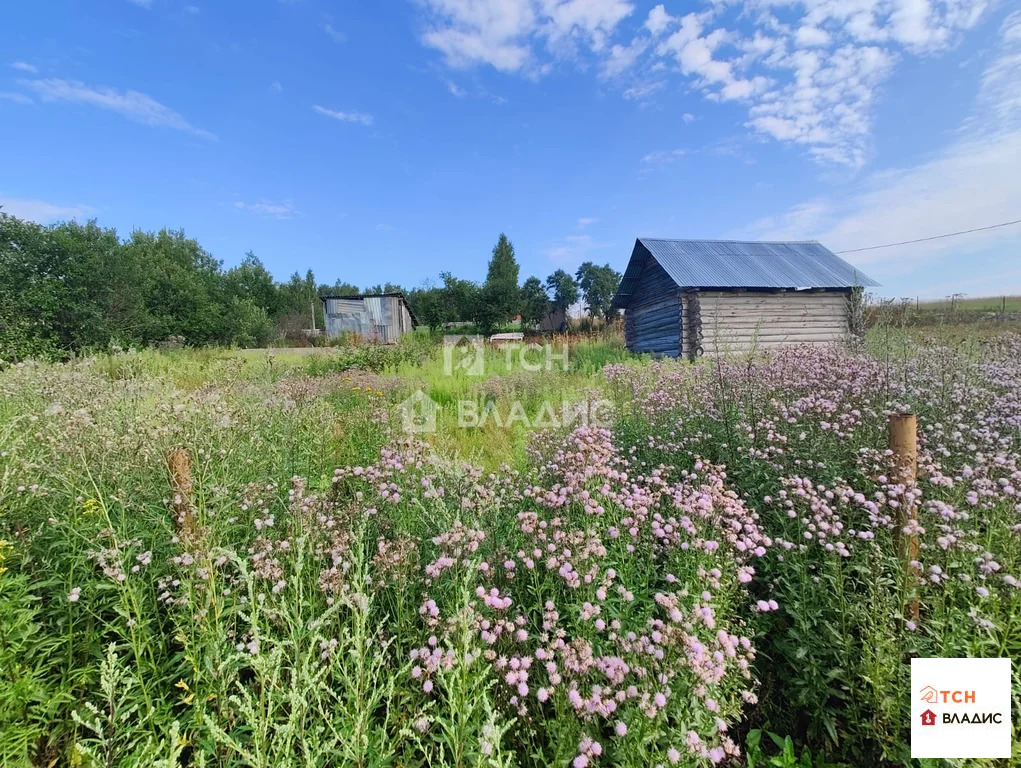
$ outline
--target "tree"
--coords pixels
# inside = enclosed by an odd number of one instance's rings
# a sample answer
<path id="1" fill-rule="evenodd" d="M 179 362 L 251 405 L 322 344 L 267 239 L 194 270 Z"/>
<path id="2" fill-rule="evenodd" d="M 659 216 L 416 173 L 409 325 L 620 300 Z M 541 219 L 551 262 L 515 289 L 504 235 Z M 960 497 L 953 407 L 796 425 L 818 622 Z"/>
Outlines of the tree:
<path id="1" fill-rule="evenodd" d="M 423 289 L 416 289 L 410 293 L 414 300 L 409 299 L 409 305 L 421 323 L 433 330 L 440 328 L 444 322 L 443 289 L 439 287 L 432 287 Z"/>
<path id="2" fill-rule="evenodd" d="M 269 316 L 275 316 L 278 311 L 280 299 L 275 281 L 263 264 L 253 252 L 249 251 L 239 265 L 228 270 L 225 276 L 225 290 L 229 300 L 246 300 L 260 308 Z"/>
<path id="3" fill-rule="evenodd" d="M 470 281 L 454 277 L 450 272 L 443 272 L 439 274 L 444 283 L 441 295 L 441 310 L 442 322 L 468 322 L 475 319 L 480 298 L 480 289 L 478 285 Z"/>
<path id="4" fill-rule="evenodd" d="M 143 325 L 137 333 L 143 343 L 158 343 L 171 336 L 182 336 L 191 344 L 200 345 L 230 342 L 230 319 L 221 265 L 193 239 L 188 238 L 183 231 L 163 230 L 155 234 L 136 230 L 122 247 L 122 254 L 142 266 L 140 283 L 141 299 L 144 309 Z"/>
<path id="5" fill-rule="evenodd" d="M 522 286 L 520 299 L 522 320 L 522 325 L 532 328 L 536 328 L 540 326 L 550 311 L 551 303 L 548 295 L 539 279 L 535 277 L 529 277 Z"/>
<path id="6" fill-rule="evenodd" d="M 475 318 L 483 331 L 489 332 L 514 317 L 520 310 L 519 268 L 512 245 L 504 233 L 501 233 L 495 246 L 488 266 L 487 275 L 476 310 Z"/>
<path id="7" fill-rule="evenodd" d="M 277 321 L 293 329 L 306 329 L 311 327 L 314 312 L 316 328 L 323 328 L 323 316 L 322 303 L 319 299 L 321 287 L 317 285 L 313 271 L 309 269 L 303 279 L 299 272 L 294 272 L 287 283 L 281 285 L 279 291 L 281 298 L 281 308 Z"/>
<path id="8" fill-rule="evenodd" d="M 332 285 L 321 284 L 318 290 L 319 296 L 333 296 L 337 297 L 354 296 L 360 295 L 362 292 L 356 285 L 342 281 L 339 279 Z"/>
<path id="9" fill-rule="evenodd" d="M 551 303 L 555 309 L 564 311 L 565 315 L 570 306 L 577 302 L 580 294 L 577 284 L 572 276 L 562 269 L 558 269 L 546 279 L 546 288 L 552 296 Z"/>
<path id="10" fill-rule="evenodd" d="M 612 301 L 620 282 L 621 275 L 611 268 L 609 264 L 598 266 L 590 262 L 585 262 L 578 269 L 576 273 L 577 280 L 584 295 L 587 309 L 590 315 L 610 320 L 617 312 L 612 306 Z"/>

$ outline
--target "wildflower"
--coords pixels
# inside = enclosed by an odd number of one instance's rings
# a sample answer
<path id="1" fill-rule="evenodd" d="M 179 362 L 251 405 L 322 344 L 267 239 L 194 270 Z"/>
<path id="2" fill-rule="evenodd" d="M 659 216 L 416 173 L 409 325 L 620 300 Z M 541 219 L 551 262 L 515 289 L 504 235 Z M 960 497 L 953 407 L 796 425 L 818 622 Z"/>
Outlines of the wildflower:
<path id="1" fill-rule="evenodd" d="M 76 602 L 80 599 L 81 593 L 81 587 L 75 587 L 68 593 L 67 598 L 69 602 Z"/>

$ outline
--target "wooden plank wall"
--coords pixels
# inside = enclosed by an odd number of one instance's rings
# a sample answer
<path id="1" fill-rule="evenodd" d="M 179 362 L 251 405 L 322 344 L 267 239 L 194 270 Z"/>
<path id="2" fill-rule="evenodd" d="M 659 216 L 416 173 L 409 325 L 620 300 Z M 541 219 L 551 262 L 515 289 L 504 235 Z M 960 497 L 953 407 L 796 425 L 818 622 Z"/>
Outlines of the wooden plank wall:
<path id="1" fill-rule="evenodd" d="M 753 349 L 772 349 L 783 345 L 800 343 L 827 344 L 850 339 L 847 294 L 842 292 L 791 291 L 778 293 L 756 292 L 699 291 L 698 296 L 700 304 L 702 343 L 705 354 L 712 355 L 747 352 Z"/>
<path id="2" fill-rule="evenodd" d="M 631 351 L 653 353 L 676 357 L 680 354 L 682 317 L 679 290 L 673 281 L 654 259 L 649 258 L 644 266 L 634 293 L 634 298 L 625 313 L 625 328 L 626 344 Z"/>

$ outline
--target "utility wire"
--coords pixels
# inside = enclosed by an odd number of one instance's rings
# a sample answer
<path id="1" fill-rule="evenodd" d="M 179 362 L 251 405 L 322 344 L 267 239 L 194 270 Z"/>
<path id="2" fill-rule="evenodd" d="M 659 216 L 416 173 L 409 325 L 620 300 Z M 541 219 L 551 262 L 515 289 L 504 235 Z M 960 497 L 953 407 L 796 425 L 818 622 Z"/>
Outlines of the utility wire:
<path id="1" fill-rule="evenodd" d="M 852 249 L 848 249 L 834 252 L 839 254 L 859 252 L 935 240 L 987 230 L 1013 225 L 1021 223 L 1021 219 L 960 231 L 898 242 Z"/>

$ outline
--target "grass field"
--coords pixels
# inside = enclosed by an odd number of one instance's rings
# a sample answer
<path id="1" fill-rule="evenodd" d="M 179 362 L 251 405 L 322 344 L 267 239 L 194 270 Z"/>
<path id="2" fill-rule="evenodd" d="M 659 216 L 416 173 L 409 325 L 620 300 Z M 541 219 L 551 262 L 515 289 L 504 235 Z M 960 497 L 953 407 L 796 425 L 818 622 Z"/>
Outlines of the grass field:
<path id="1" fill-rule="evenodd" d="M 909 766 L 911 656 L 1018 657 L 1021 647 L 1021 335 L 890 327 L 876 328 L 861 350 L 789 348 L 767 357 L 692 364 L 633 357 L 614 337 L 552 340 L 551 350 L 445 348 L 425 337 L 395 347 L 302 352 L 189 350 L 128 352 L 56 364 L 22 364 L 0 372 L 0 736 L 0 766 L 674 766 Z M 887 448 L 887 413 L 910 410 L 920 419 L 918 488 L 898 484 Z M 427 396 L 435 426 L 418 409 Z"/>
<path id="2" fill-rule="evenodd" d="M 998 312 L 1002 311 L 1014 313 L 1021 312 L 1021 296 L 1011 295 L 1009 296 L 974 297 L 961 297 L 953 300 L 949 298 L 936 300 L 932 299 L 918 301 L 916 307 L 922 311 L 930 311 L 947 312 L 953 310 L 964 312 Z"/>

